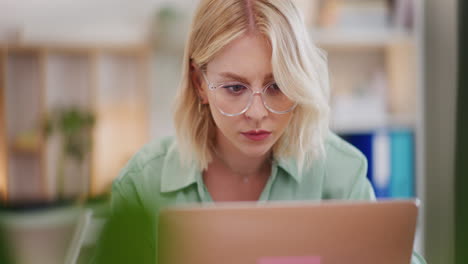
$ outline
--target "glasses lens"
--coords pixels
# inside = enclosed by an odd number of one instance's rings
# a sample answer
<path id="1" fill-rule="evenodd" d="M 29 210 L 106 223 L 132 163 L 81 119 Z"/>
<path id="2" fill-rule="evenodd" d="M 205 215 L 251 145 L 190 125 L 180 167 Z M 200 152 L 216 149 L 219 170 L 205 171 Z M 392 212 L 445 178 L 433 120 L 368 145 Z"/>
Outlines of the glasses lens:
<path id="1" fill-rule="evenodd" d="M 232 83 L 234 84 L 224 84 L 218 87 L 215 91 L 215 95 L 216 105 L 222 112 L 226 114 L 233 115 L 238 114 L 245 110 L 249 102 L 251 94 L 251 90 L 247 87 L 245 85 Z"/>
<path id="2" fill-rule="evenodd" d="M 286 112 L 291 110 L 295 105 L 294 101 L 290 100 L 280 89 L 277 84 L 271 84 L 265 90 L 263 95 L 263 99 L 266 105 L 271 109 L 277 112 Z"/>

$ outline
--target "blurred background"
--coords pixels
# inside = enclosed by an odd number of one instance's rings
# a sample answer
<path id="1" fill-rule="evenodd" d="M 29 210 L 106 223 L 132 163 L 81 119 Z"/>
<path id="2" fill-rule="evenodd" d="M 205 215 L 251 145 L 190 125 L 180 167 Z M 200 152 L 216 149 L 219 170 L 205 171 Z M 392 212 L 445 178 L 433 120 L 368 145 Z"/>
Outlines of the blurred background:
<path id="1" fill-rule="evenodd" d="M 60 0 L 0 0 L 0 196 L 5 201 L 1 219 L 9 253 L 21 263 L 77 263 L 85 263 L 84 245 L 91 244 L 105 217 L 105 205 L 112 181 L 131 156 L 144 144 L 150 140 L 174 134 L 172 122 L 172 102 L 178 85 L 185 39 L 197 0 L 143 0 L 139 1 L 117 0 L 83 1 Z M 458 15 L 462 10 L 456 0 L 294 0 L 302 12 L 312 40 L 328 54 L 332 93 L 332 130 L 359 148 L 369 160 L 368 177 L 371 181 L 379 199 L 418 198 L 421 202 L 415 249 L 427 258 L 429 263 L 467 263 L 457 248 L 468 245 L 465 240 L 455 238 L 461 231 L 455 223 L 462 218 L 456 204 L 467 198 L 456 194 L 456 174 L 462 175 L 461 169 L 456 170 L 457 127 L 461 127 L 461 117 L 457 120 L 457 91 L 462 75 L 459 69 L 459 38 Z"/>

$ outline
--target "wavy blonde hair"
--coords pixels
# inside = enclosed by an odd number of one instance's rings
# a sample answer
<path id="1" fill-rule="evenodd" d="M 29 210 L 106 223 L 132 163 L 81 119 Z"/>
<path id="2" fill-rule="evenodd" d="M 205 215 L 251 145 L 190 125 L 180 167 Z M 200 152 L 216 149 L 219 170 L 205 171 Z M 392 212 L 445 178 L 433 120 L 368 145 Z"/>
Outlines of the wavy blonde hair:
<path id="1" fill-rule="evenodd" d="M 287 96 L 299 104 L 295 109 L 289 126 L 273 147 L 273 152 L 276 159 L 295 158 L 299 169 L 325 153 L 324 140 L 328 132 L 329 114 L 329 82 L 326 56 L 312 44 L 300 13 L 290 0 L 201 0 L 194 16 L 183 59 L 182 77 L 176 98 L 174 120 L 177 142 L 183 163 L 194 162 L 202 169 L 206 169 L 212 157 L 212 150 L 215 138 L 215 124 L 208 107 L 200 107 L 200 99 L 191 78 L 191 62 L 203 68 L 227 45 L 235 39 L 245 34 L 260 34 L 266 37 L 272 49 L 271 64 L 275 80 Z"/>

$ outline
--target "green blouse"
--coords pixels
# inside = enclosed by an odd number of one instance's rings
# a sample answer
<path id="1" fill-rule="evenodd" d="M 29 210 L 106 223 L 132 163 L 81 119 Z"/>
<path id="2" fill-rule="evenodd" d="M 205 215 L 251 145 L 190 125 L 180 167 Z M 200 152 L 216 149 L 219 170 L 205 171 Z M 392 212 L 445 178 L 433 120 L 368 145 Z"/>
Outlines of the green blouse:
<path id="1" fill-rule="evenodd" d="M 272 163 L 271 175 L 260 197 L 259 201 L 280 201 L 303 200 L 317 201 L 326 199 L 345 200 L 375 200 L 375 195 L 370 183 L 366 177 L 367 167 L 367 161 L 361 152 L 334 134 L 330 134 L 327 138 L 325 144 L 326 154 L 324 158 L 314 161 L 312 165 L 299 169 L 294 160 L 277 160 Z M 160 206 L 165 206 L 198 202 L 209 203 L 213 201 L 203 181 L 201 171 L 195 166 L 188 167 L 181 165 L 178 151 L 174 138 L 169 137 L 162 140 L 152 142 L 143 147 L 127 164 L 113 184 L 112 193 L 112 207 L 128 206 L 139 207 L 150 212 L 156 212 Z M 426 263 L 415 253 L 412 262 L 413 264 Z"/>

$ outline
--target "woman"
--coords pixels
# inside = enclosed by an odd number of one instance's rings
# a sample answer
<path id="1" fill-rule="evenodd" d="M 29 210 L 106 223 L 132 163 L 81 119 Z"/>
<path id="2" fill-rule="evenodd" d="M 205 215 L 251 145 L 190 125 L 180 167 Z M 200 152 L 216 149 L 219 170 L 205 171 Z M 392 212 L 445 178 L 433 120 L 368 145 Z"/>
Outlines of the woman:
<path id="1" fill-rule="evenodd" d="M 201 0 L 195 15 L 184 54 L 182 81 L 177 95 L 174 122 L 177 134 L 175 138 L 169 138 L 148 144 L 129 162 L 113 185 L 112 198 L 113 207 L 130 206 L 141 207 L 149 211 L 157 211 L 157 205 L 168 205 L 194 202 L 280 200 L 311 200 L 334 199 L 371 200 L 375 199 L 372 188 L 366 177 L 367 166 L 365 157 L 357 150 L 329 131 L 329 85 L 326 59 L 320 51 L 310 43 L 308 34 L 298 11 L 290 0 Z"/>

